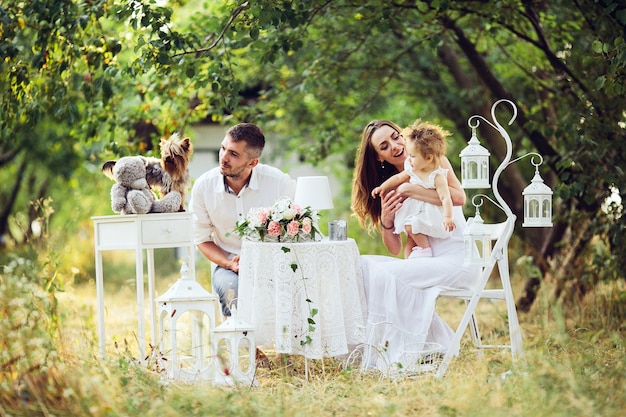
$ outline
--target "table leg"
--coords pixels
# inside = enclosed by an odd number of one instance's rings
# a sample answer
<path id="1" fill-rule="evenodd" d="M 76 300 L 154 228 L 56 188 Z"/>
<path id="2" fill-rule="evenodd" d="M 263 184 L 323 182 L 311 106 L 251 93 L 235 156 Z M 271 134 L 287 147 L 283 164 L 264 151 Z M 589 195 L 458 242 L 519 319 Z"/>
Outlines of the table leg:
<path id="1" fill-rule="evenodd" d="M 105 338 L 104 315 L 104 299 L 103 276 L 102 253 L 96 249 L 96 261 L 95 266 L 96 272 L 97 311 L 97 326 L 99 350 L 99 356 L 103 359 L 105 351 Z"/>
<path id="2" fill-rule="evenodd" d="M 147 252 L 147 258 L 148 280 L 148 294 L 150 306 L 151 323 L 150 324 L 151 336 L 151 340 L 153 348 L 156 347 L 156 316 L 155 293 L 155 279 L 154 256 L 154 249 L 148 247 Z"/>
<path id="3" fill-rule="evenodd" d="M 144 295 L 143 262 L 143 250 L 140 248 L 136 248 L 136 284 L 137 298 L 138 320 L 138 334 L 139 356 L 139 363 L 145 363 L 145 332 L 144 309 Z"/>

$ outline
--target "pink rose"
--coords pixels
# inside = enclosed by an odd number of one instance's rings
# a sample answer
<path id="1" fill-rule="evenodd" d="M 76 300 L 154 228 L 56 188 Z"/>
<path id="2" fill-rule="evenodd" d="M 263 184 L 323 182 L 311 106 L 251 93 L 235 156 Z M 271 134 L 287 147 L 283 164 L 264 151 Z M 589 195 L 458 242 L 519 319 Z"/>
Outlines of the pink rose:
<path id="1" fill-rule="evenodd" d="M 269 212 L 266 210 L 259 210 L 256 214 L 257 220 L 262 224 L 263 224 L 268 220 L 269 216 Z"/>
<path id="2" fill-rule="evenodd" d="M 298 216 L 300 216 L 302 213 L 301 207 L 300 206 L 296 204 L 293 204 L 292 203 L 291 208 L 295 210 Z"/>
<path id="3" fill-rule="evenodd" d="M 268 226 L 268 234 L 272 236 L 280 236 L 281 234 L 281 228 L 280 223 L 271 220 Z"/>
<path id="4" fill-rule="evenodd" d="M 299 224 L 296 220 L 289 222 L 287 226 L 287 231 L 288 235 L 293 236 L 297 235 L 299 230 Z"/>
<path id="5" fill-rule="evenodd" d="M 311 219 L 307 217 L 308 218 L 303 219 L 302 228 L 303 232 L 307 234 L 308 234 L 311 232 L 312 228 Z"/>

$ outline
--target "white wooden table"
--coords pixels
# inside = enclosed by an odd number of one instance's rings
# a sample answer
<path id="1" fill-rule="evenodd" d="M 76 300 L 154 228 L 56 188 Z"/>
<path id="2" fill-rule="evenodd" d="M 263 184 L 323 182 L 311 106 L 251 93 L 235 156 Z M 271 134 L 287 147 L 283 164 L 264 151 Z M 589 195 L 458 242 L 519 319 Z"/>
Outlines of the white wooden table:
<path id="1" fill-rule="evenodd" d="M 136 255 L 136 288 L 139 358 L 142 362 L 146 356 L 146 340 L 145 336 L 146 326 L 144 314 L 144 282 L 143 251 L 147 252 L 148 297 L 149 301 L 151 341 L 153 346 L 156 346 L 156 319 L 154 249 L 159 248 L 173 248 L 182 247 L 187 248 L 189 273 L 195 279 L 193 231 L 192 216 L 191 212 L 179 212 L 177 213 L 154 213 L 139 215 L 124 215 L 98 216 L 92 217 L 94 224 L 94 235 L 95 257 L 97 304 L 97 326 L 100 356 L 104 357 L 106 344 L 105 332 L 104 277 L 102 255 L 103 251 L 126 250 L 134 250 Z"/>

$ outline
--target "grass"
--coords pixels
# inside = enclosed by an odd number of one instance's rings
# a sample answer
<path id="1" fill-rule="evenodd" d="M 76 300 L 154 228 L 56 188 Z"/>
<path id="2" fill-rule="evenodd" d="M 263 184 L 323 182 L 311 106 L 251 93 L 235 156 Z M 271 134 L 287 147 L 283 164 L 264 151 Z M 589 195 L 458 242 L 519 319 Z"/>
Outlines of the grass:
<path id="1" fill-rule="evenodd" d="M 310 379 L 304 379 L 304 362 L 298 357 L 286 359 L 270 355 L 271 368 L 257 369 L 258 387 L 221 388 L 208 383 L 189 384 L 166 381 L 160 375 L 133 362 L 136 307 L 133 283 L 120 280 L 107 286 L 107 336 L 117 340 L 117 349 L 111 342 L 105 360 L 98 357 L 95 324 L 95 291 L 93 283 L 68 288 L 54 298 L 11 280 L 6 275 L 0 276 L 2 308 L 0 371 L 0 416 L 228 416 L 419 416 L 621 416 L 626 408 L 626 362 L 623 319 L 626 315 L 623 295 L 625 286 L 622 281 L 598 287 L 575 307 L 561 308 L 550 299 L 550 288 L 545 286 L 531 313 L 520 315 L 526 355 L 524 360 L 513 363 L 508 352 L 489 351 L 478 357 L 466 337 L 459 359 L 454 360 L 443 379 L 424 378 L 391 380 L 344 369 L 342 360 L 329 358 L 322 361 L 309 361 Z M 487 303 L 480 314 L 484 334 L 498 338 L 507 337 L 500 330 L 505 321 L 504 306 Z M 458 302 L 447 300 L 440 305 L 441 314 L 451 321 L 460 314 Z M 158 279 L 157 288 L 162 294 L 177 277 L 176 273 Z M 57 315 L 60 324 L 58 333 L 49 329 L 52 324 L 47 318 Z M 36 320 L 18 311 L 41 311 Z M 17 340 L 13 335 L 23 335 L 23 340 Z"/>

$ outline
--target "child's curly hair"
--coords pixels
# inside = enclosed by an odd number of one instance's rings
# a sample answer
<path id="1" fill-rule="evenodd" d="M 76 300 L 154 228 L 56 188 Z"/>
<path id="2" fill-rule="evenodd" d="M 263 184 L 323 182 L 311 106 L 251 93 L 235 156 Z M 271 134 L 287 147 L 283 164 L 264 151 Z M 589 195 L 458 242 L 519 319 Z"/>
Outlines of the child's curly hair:
<path id="1" fill-rule="evenodd" d="M 431 154 L 438 164 L 445 154 L 447 145 L 446 140 L 446 136 L 450 136 L 450 133 L 439 126 L 428 122 L 422 122 L 421 119 L 416 119 L 412 125 L 403 129 L 401 133 L 404 139 L 414 144 L 422 156 L 427 157 Z"/>

